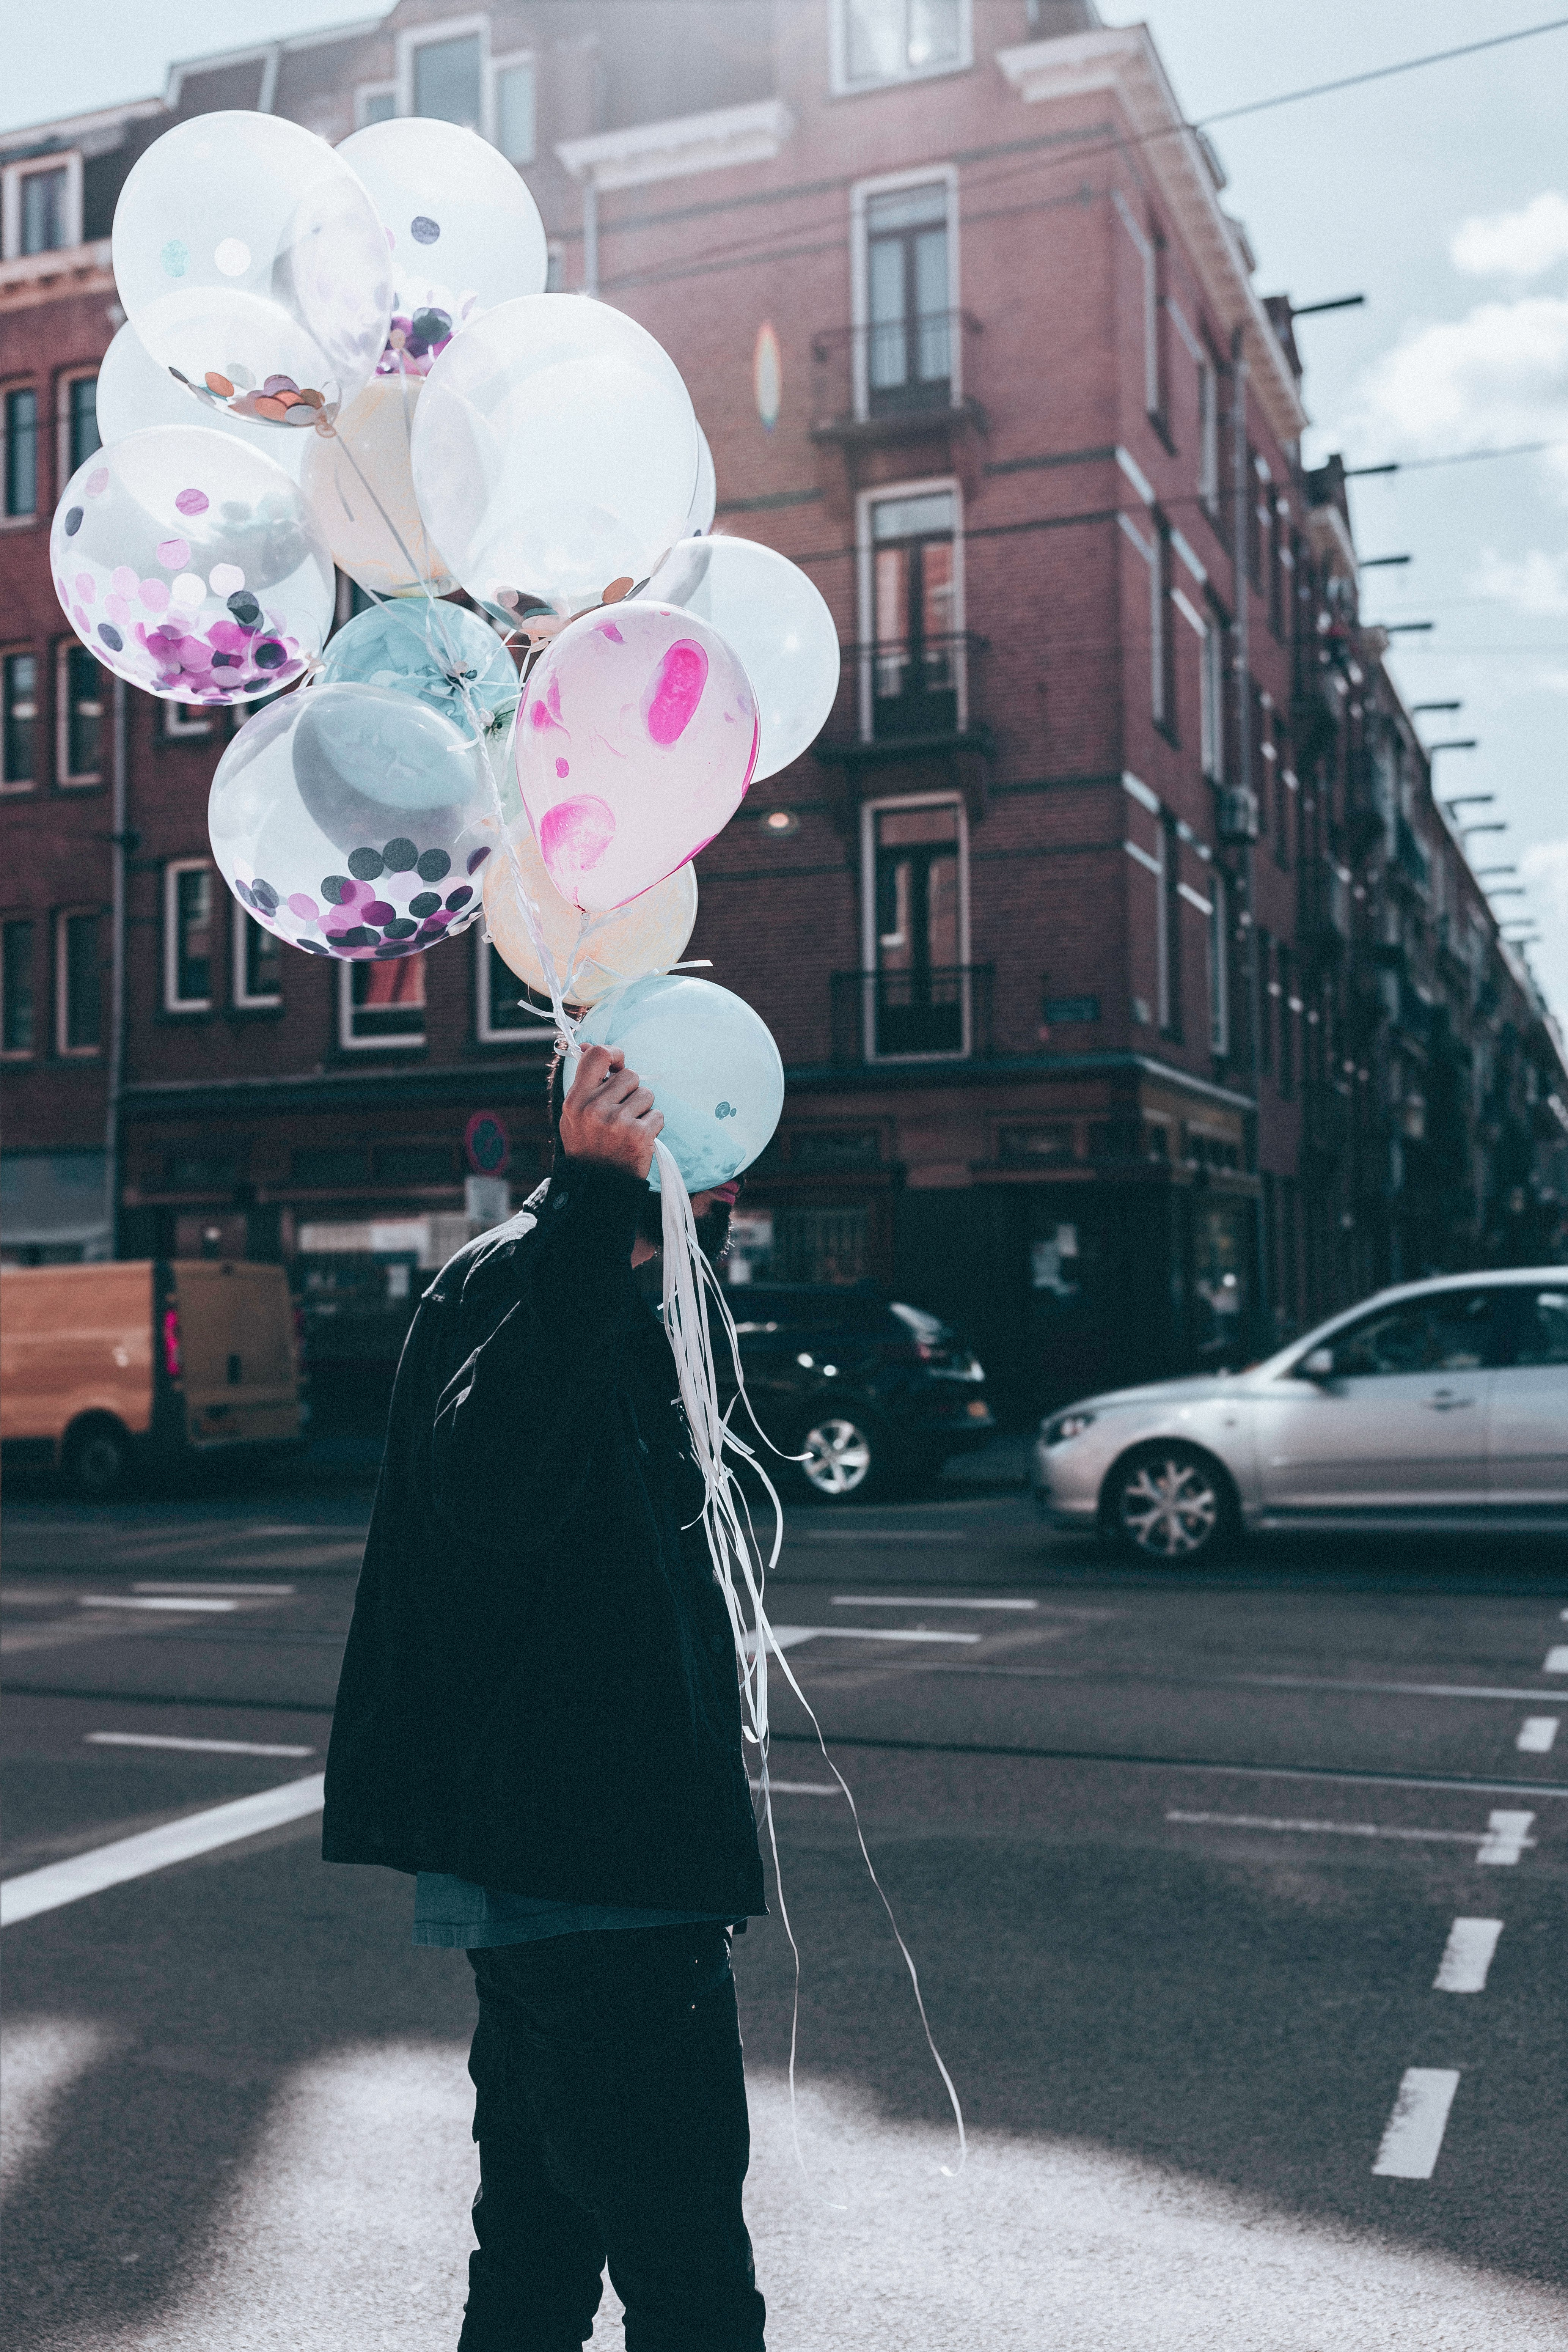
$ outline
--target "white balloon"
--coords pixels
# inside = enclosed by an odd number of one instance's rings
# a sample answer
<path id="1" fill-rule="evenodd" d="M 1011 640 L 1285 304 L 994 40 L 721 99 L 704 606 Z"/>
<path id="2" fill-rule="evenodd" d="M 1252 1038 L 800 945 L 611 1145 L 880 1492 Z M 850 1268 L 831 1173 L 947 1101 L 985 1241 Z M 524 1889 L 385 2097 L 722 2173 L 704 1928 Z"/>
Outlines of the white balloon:
<path id="1" fill-rule="evenodd" d="M 95 394 L 99 439 L 107 447 L 134 433 L 161 425 L 188 425 L 198 422 L 267 455 L 298 480 L 308 451 L 318 440 L 314 432 L 283 432 L 271 425 L 231 416 L 226 407 L 204 390 L 196 395 L 202 404 L 200 412 L 193 408 L 192 388 L 181 383 L 150 356 L 129 320 L 119 329 L 100 364 Z"/>
<path id="2" fill-rule="evenodd" d="M 687 535 L 704 535 L 711 530 L 716 509 L 716 478 L 711 449 L 706 435 L 698 425 L 699 458 L 697 479 L 687 518 Z"/>
<path id="3" fill-rule="evenodd" d="M 777 551 L 755 541 L 722 536 L 683 539 L 648 583 L 647 596 L 679 606 L 709 624 L 733 647 L 750 680 L 760 712 L 760 742 L 752 783 L 780 772 L 811 745 L 831 710 L 840 680 L 840 646 L 831 614 L 816 586 L 800 569 Z"/>
<path id="4" fill-rule="evenodd" d="M 298 436 L 308 445 L 300 478 L 302 489 L 340 568 L 373 594 L 384 597 L 448 594 L 457 583 L 439 551 L 432 544 L 414 495 L 410 463 L 412 425 L 423 388 L 421 378 L 375 377 L 338 416 L 332 433 Z"/>
<path id="5" fill-rule="evenodd" d="M 466 590 L 499 619 L 515 623 L 535 611 L 575 614 L 646 578 L 685 530 L 698 466 L 697 425 L 689 395 L 674 362 L 644 328 L 608 306 L 575 294 L 525 297 L 505 303 L 454 339 L 427 378 L 413 436 L 414 488 L 429 528 Z"/>
<path id="6" fill-rule="evenodd" d="M 117 203 L 112 231 L 113 271 L 125 312 L 153 360 L 243 413 L 287 431 L 299 410 L 333 412 L 366 383 L 386 344 L 391 293 L 385 232 L 362 183 L 325 141 L 282 117 L 238 110 L 204 115 L 176 125 L 153 142 L 132 167 Z"/>
<path id="7" fill-rule="evenodd" d="M 375 204 L 387 232 L 394 285 L 391 338 L 379 372 L 395 373 L 401 352 L 413 373 L 425 374 L 451 335 L 507 299 L 543 292 L 548 270 L 548 243 L 538 206 L 518 172 L 492 146 L 472 131 L 441 120 L 397 116 L 363 128 L 341 142 L 336 152 L 360 175 Z M 418 331 L 443 318 L 447 321 L 446 334 Z"/>

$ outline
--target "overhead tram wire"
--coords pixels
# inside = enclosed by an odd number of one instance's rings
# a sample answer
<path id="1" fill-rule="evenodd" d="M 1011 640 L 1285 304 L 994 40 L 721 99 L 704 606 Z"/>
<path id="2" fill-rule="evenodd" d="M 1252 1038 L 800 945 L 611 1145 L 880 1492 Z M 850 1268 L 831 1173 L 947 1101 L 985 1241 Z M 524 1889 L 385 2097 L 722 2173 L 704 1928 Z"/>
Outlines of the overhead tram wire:
<path id="1" fill-rule="evenodd" d="M 1288 90 L 1199 118 L 1161 124 L 1146 131 L 1118 134 L 1084 145 L 1065 144 L 1058 153 L 1040 152 L 989 173 L 979 172 L 963 183 L 966 195 L 1013 180 L 1024 173 L 1069 163 L 1076 167 L 1100 155 L 1123 152 L 1166 138 L 1198 135 L 1216 125 L 1368 84 L 1568 28 L 1568 16 L 1439 51 L 1426 53 L 1331 81 Z M 706 267 L 728 261 L 790 257 L 790 250 L 757 238 L 743 238 L 695 254 L 688 267 L 623 272 L 601 280 L 604 288 L 669 280 L 704 273 Z M 821 231 L 837 233 L 834 243 L 842 236 L 842 215 L 837 210 L 819 223 L 808 222 L 789 232 L 791 239 Z M 659 226 L 659 215 L 644 221 L 630 221 L 621 230 L 615 222 L 601 223 L 601 238 Z"/>

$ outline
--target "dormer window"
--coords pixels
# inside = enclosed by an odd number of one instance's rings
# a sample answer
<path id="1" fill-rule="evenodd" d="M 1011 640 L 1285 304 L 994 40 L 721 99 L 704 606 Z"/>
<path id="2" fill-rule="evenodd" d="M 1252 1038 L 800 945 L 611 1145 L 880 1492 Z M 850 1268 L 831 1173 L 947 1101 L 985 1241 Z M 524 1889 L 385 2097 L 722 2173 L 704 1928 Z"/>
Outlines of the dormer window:
<path id="1" fill-rule="evenodd" d="M 22 258 L 70 248 L 81 242 L 81 158 L 72 152 L 5 165 L 0 176 L 0 242 L 5 260 Z"/>
<path id="2" fill-rule="evenodd" d="M 966 68 L 972 63 L 971 0 L 834 0 L 832 14 L 832 87 L 841 95 Z"/>

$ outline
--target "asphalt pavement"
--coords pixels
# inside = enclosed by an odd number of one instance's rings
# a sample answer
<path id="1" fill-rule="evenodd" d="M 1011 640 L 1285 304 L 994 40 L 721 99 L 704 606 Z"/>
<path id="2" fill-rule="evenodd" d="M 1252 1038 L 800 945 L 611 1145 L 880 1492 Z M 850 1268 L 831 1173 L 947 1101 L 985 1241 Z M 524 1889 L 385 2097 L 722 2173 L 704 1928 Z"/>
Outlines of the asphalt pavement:
<path id="1" fill-rule="evenodd" d="M 786 2080 L 795 1976 L 777 1904 L 735 1947 L 755 2122 L 748 2206 L 774 2352 L 1525 2352 L 1567 2346 L 1568 1732 L 1568 1551 L 1542 1542 L 1294 1538 L 1203 1570 L 1150 1572 L 1039 1529 L 1007 1449 L 916 1504 L 790 1513 L 771 1616 L 845 1779 L 963 2105 L 967 2160 L 845 1800 L 776 1664 L 775 1804 L 785 1898 L 801 1955 L 796 2095 Z M 297 1475 L 92 1508 L 36 1488 L 5 1514 L 5 2340 L 33 2352 L 329 2352 L 455 2343 L 476 2172 L 465 2058 L 474 2001 L 463 1956 L 413 1948 L 408 1881 L 319 1862 L 317 1789 L 370 1493 L 350 1463 Z M 609 2293 L 593 2346 L 622 2341 Z"/>

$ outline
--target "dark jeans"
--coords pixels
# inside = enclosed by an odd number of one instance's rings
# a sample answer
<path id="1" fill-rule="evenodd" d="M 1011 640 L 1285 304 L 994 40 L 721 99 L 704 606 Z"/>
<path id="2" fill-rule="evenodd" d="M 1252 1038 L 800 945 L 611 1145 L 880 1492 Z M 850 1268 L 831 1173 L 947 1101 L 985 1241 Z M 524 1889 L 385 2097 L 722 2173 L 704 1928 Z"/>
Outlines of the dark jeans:
<path id="1" fill-rule="evenodd" d="M 764 2300 L 758 2291 L 740 2196 L 750 2151 L 742 2056 L 727 1930 L 706 1924 L 572 1935 L 470 1952 L 481 2011 L 470 2056 L 481 2167 L 467 2307 L 458 2352 L 574 2352 L 591 2336 L 605 2264 L 624 2304 L 627 2352 L 763 2352 Z"/>

